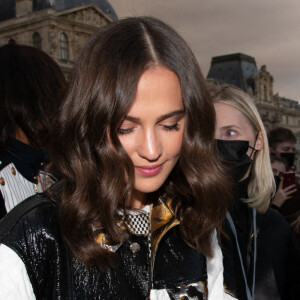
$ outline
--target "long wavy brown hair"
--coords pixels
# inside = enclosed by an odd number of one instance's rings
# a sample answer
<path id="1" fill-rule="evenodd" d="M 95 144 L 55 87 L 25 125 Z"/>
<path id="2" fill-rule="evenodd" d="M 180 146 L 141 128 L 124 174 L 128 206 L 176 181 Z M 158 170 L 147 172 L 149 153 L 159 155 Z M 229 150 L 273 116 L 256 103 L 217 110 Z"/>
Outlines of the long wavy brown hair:
<path id="1" fill-rule="evenodd" d="M 180 222 L 180 229 L 182 236 L 187 243 L 207 256 L 212 256 L 211 241 L 211 234 L 214 229 L 220 230 L 222 221 L 231 198 L 226 177 L 215 155 L 214 137 L 215 123 L 215 113 L 209 96 L 205 88 L 204 79 L 194 56 L 185 41 L 172 29 L 161 21 L 148 17 L 139 17 L 122 20 L 101 28 L 88 42 L 77 63 L 69 92 L 61 108 L 54 132 L 54 137 L 52 153 L 53 164 L 60 174 L 61 178 L 54 190 L 60 187 L 59 200 L 61 230 L 66 241 L 77 258 L 84 262 L 86 266 L 97 266 L 102 270 L 114 265 L 115 255 L 100 247 L 94 240 L 93 228 L 100 226 L 104 228 L 111 243 L 121 243 L 127 240 L 128 236 L 117 224 L 118 217 L 117 210 L 125 207 L 125 202 L 132 197 L 134 186 L 134 170 L 132 162 L 119 141 L 118 130 L 135 97 L 139 78 L 150 65 L 161 65 L 176 73 L 180 81 L 186 117 L 186 122 L 181 154 L 178 162 L 160 192 L 167 192 L 173 197 L 176 214 Z"/>

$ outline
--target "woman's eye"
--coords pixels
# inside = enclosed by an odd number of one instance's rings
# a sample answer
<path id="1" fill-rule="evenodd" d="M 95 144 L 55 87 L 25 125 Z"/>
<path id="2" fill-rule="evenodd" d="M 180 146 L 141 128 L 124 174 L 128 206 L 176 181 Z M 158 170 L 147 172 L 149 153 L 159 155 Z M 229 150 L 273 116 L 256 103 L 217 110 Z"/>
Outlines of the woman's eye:
<path id="1" fill-rule="evenodd" d="M 228 130 L 226 133 L 226 136 L 231 137 L 237 136 L 235 135 L 237 134 L 236 131 L 232 130 Z"/>
<path id="2" fill-rule="evenodd" d="M 178 123 L 176 123 L 172 125 L 162 125 L 163 129 L 167 131 L 177 131 L 179 130 L 179 126 Z"/>
<path id="3" fill-rule="evenodd" d="M 119 128 L 118 131 L 119 136 L 120 135 L 124 135 L 128 134 L 132 132 L 132 128 L 125 129 Z"/>

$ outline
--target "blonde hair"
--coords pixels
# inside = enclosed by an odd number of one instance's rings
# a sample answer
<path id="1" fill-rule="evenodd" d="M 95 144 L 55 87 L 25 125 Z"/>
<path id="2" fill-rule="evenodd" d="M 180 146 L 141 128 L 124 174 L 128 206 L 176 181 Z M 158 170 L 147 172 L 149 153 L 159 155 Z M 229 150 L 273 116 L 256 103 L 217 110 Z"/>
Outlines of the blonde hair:
<path id="1" fill-rule="evenodd" d="M 221 86 L 208 86 L 214 103 L 223 103 L 231 106 L 240 111 L 248 120 L 253 128 L 257 133 L 261 132 L 263 139 L 264 146 L 262 150 L 257 151 L 253 159 L 253 162 L 251 168 L 252 175 L 248 187 L 248 199 L 243 199 L 250 207 L 254 207 L 261 213 L 265 212 L 269 206 L 271 197 L 273 197 L 276 191 L 276 187 L 271 167 L 268 141 L 266 131 L 258 111 L 252 98 L 245 92 L 235 87 L 227 85 Z"/>

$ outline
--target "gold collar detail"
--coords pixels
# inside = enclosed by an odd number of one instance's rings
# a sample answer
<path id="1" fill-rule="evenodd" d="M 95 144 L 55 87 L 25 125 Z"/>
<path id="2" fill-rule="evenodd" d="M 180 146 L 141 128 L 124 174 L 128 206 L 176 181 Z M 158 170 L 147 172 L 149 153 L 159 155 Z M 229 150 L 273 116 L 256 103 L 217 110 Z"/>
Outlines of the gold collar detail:
<path id="1" fill-rule="evenodd" d="M 151 260 L 153 260 L 156 250 L 161 239 L 166 233 L 170 229 L 179 224 L 180 224 L 179 220 L 175 216 L 174 211 L 172 207 L 172 198 L 165 196 L 160 197 L 157 203 L 151 207 L 150 212 L 150 217 L 151 239 Z M 110 242 L 106 235 L 104 227 L 94 230 L 95 240 L 98 244 L 112 252 L 116 252 L 121 244 L 115 245 L 110 245 Z M 126 225 L 123 220 L 119 220 L 118 224 L 122 229 L 127 231 L 132 234 L 129 229 Z"/>

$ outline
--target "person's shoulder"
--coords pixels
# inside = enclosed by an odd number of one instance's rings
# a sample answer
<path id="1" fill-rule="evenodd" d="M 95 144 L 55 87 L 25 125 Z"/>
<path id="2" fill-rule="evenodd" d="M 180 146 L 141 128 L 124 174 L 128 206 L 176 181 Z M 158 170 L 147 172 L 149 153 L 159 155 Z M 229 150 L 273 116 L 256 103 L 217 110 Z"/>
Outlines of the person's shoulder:
<path id="1" fill-rule="evenodd" d="M 269 207 L 266 211 L 265 213 L 261 214 L 261 217 L 269 222 L 274 222 L 274 221 L 278 222 L 282 225 L 287 224 L 285 225 L 289 226 L 287 221 L 286 220 L 278 211 L 273 209 L 274 208 Z"/>
<path id="2" fill-rule="evenodd" d="M 40 229 L 42 227 L 49 228 L 54 222 L 58 222 L 58 218 L 57 207 L 45 194 L 41 193 L 28 198 L 20 203 L 5 216 L 0 222 L 0 243 L 9 240 L 16 239 L 17 234 L 18 236 L 22 232 L 33 232 Z"/>
<path id="3" fill-rule="evenodd" d="M 261 230 L 267 230 L 272 232 L 275 234 L 277 234 L 289 236 L 291 235 L 291 228 L 286 219 L 277 211 L 271 208 L 268 208 L 266 212 L 262 214 L 258 214 L 257 216 L 257 220 L 258 226 Z"/>
<path id="4" fill-rule="evenodd" d="M 10 165 L 12 162 L 4 156 L 0 154 L 0 172 Z"/>
<path id="5" fill-rule="evenodd" d="M 7 151 L 7 147 L 6 147 L 1 150 L 0 151 L 0 171 L 4 169 L 10 165 L 14 160 L 14 155 L 9 151 Z"/>

